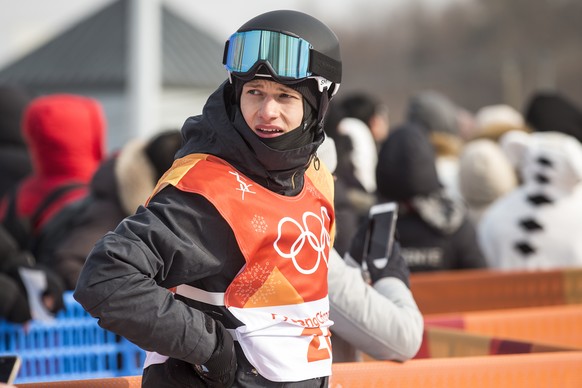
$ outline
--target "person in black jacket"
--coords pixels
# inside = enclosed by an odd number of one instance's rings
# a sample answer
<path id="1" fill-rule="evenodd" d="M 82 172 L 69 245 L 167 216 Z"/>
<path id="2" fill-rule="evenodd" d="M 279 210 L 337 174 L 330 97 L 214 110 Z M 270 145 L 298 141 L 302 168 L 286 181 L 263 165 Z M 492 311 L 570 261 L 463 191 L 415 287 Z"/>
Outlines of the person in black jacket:
<path id="1" fill-rule="evenodd" d="M 382 145 L 379 154 L 379 161 L 376 172 L 379 202 L 396 201 L 400 207 L 397 222 L 397 233 L 404 257 L 411 272 L 480 268 L 486 267 L 486 263 L 477 243 L 475 230 L 468 218 L 464 205 L 449 194 L 442 186 L 438 179 L 434 161 L 435 155 L 434 150 L 426 133 L 413 124 L 407 123 L 396 127 Z M 350 253 L 357 261 L 362 252 L 363 236 L 360 232 L 353 240 Z"/>
<path id="2" fill-rule="evenodd" d="M 124 218 L 134 213 L 139 206 L 145 203 L 157 182 L 173 162 L 174 156 L 181 145 L 180 130 L 168 130 L 156 134 L 146 141 L 136 138 L 129 141 L 119 150 L 103 161 L 91 180 L 89 194 L 82 203 L 65 210 L 75 213 L 66 234 L 51 252 L 47 252 L 50 265 L 63 278 L 66 290 L 74 290 L 79 275 L 86 259 L 96 241 L 109 231 L 114 229 Z"/>
<path id="3" fill-rule="evenodd" d="M 185 142 L 171 168 L 163 175 L 148 202 L 97 242 L 81 271 L 74 296 L 101 326 L 123 336 L 148 351 L 142 381 L 144 387 L 240 386 L 249 387 L 281 386 L 290 387 L 326 387 L 331 373 L 330 322 L 327 283 L 327 264 L 334 237 L 333 177 L 315 153 L 324 140 L 323 121 L 327 107 L 341 80 L 341 61 L 338 38 L 326 25 L 311 16 L 295 11 L 271 11 L 249 20 L 227 40 L 223 62 L 230 77 L 209 98 L 200 116 L 188 118 L 181 131 Z"/>

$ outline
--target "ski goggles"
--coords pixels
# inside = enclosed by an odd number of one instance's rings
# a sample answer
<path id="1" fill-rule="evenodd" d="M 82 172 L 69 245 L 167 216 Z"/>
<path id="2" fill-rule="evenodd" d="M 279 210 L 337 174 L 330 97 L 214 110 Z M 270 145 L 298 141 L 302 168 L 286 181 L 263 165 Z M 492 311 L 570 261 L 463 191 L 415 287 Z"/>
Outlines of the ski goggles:
<path id="1" fill-rule="evenodd" d="M 310 69 L 310 53 L 312 46 L 304 39 L 273 31 L 257 30 L 246 31 L 234 33 L 227 42 L 225 48 L 223 63 L 228 71 L 243 74 L 251 72 L 260 64 L 266 64 L 273 74 L 282 79 L 302 79 L 312 76 Z"/>
<path id="2" fill-rule="evenodd" d="M 244 75 L 253 72 L 260 63 L 267 66 L 274 76 L 286 80 L 294 79 L 298 80 L 317 75 L 336 83 L 340 82 L 341 73 L 332 72 L 328 69 L 341 68 L 341 64 L 313 49 L 310 43 L 304 39 L 274 31 L 253 30 L 234 33 L 226 43 L 222 62 L 228 71 Z"/>

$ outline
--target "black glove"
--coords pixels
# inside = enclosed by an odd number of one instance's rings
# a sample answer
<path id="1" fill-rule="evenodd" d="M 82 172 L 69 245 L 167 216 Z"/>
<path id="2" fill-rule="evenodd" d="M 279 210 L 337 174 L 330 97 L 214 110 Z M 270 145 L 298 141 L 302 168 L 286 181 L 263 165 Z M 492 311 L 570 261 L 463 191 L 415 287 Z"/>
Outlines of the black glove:
<path id="1" fill-rule="evenodd" d="M 170 358 L 162 364 L 153 364 L 144 369 L 142 379 L 142 388 L 183 388 L 204 387 L 219 388 L 232 386 L 234 382 L 237 364 L 233 340 L 231 336 L 220 322 L 214 320 L 206 315 L 206 327 L 209 332 L 215 331 L 217 339 L 217 345 L 210 358 L 204 365 L 193 365 L 189 362 L 174 358 Z"/>
<path id="2" fill-rule="evenodd" d="M 368 269 L 372 284 L 381 279 L 387 277 L 395 277 L 401 280 L 409 287 L 409 276 L 410 274 L 409 269 L 401 253 L 399 242 L 395 240 L 389 257 L 387 263 L 383 262 L 375 261 L 371 259 L 367 259 L 367 269 Z"/>
<path id="3" fill-rule="evenodd" d="M 219 321 L 214 320 L 214 326 L 217 339 L 217 344 L 209 360 L 202 365 L 194 365 L 195 370 L 205 383 L 209 387 L 217 388 L 222 387 L 230 387 L 234 382 L 237 366 L 237 362 L 233 339 L 231 335 Z"/>
<path id="4" fill-rule="evenodd" d="M 401 253 L 398 232 L 396 231 L 394 241 L 388 261 L 384 267 L 376 265 L 381 263 L 375 263 L 369 258 L 366 263 L 367 269 L 367 273 L 365 277 L 368 276 L 372 284 L 384 277 L 395 277 L 403 281 L 409 288 L 409 269 Z M 351 258 L 363 267 L 362 261 L 367 229 L 367 223 L 361 224 L 352 240 L 349 252 Z"/>

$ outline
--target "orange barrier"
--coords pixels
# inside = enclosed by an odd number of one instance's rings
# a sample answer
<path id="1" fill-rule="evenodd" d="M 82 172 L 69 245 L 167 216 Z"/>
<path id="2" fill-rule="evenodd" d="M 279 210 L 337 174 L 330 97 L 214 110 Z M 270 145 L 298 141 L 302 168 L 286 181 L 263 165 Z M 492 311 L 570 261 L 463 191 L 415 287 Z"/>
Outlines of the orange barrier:
<path id="1" fill-rule="evenodd" d="M 559 352 L 557 353 L 546 353 L 454 358 L 412 360 L 404 363 L 386 362 L 342 363 L 333 365 L 333 373 L 330 384 L 330 388 L 364 387 L 368 388 L 383 387 L 454 388 L 458 387 L 487 388 L 522 387 L 534 388 L 557 387 L 572 388 L 582 386 L 582 352 Z M 139 388 L 141 384 L 141 376 L 96 379 L 43 383 L 31 383 L 16 385 L 21 388 Z"/>
<path id="2" fill-rule="evenodd" d="M 455 358 L 442 358 L 413 360 L 400 364 L 389 362 L 373 362 L 334 364 L 333 374 L 330 388 L 339 388 L 364 387 L 368 388 L 383 387 L 406 387 L 454 388 L 459 387 L 486 388 L 523 387 L 533 388 L 562 387 L 573 388 L 582 386 L 582 352 L 559 352 L 557 353 L 545 353 Z"/>
<path id="3" fill-rule="evenodd" d="M 462 270 L 411 274 L 410 279 L 411 289 L 421 312 L 427 314 L 489 310 L 582 303 L 582 268 L 571 269 L 528 271 L 504 271 L 488 269 L 472 270 Z"/>
<path id="4" fill-rule="evenodd" d="M 141 388 L 141 376 L 130 376 L 128 377 L 118 377 L 94 379 L 73 380 L 49 382 L 30 383 L 22 384 L 16 384 L 17 387 L 28 388 Z"/>
<path id="5" fill-rule="evenodd" d="M 430 327 L 450 327 L 462 329 L 467 332 L 495 336 L 507 339 L 538 342 L 558 346 L 582 348 L 582 305 L 565 305 L 561 306 L 554 306 L 491 311 L 471 312 L 460 314 L 430 315 L 425 317 L 425 326 Z"/>
<path id="6" fill-rule="evenodd" d="M 436 358 L 461 357 L 509 354 L 540 353 L 581 350 L 579 348 L 551 345 L 534 341 L 520 341 L 480 334 L 476 334 L 456 329 L 450 329 L 434 327 L 425 327 L 422 344 L 419 351 L 414 359 L 427 358 Z M 369 356 L 366 361 L 374 360 Z"/>

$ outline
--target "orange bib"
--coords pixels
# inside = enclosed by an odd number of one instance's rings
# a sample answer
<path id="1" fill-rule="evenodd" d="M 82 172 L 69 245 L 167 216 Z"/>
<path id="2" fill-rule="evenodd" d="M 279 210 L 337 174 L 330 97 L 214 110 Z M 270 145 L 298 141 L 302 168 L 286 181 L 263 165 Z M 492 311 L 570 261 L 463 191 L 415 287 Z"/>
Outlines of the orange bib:
<path id="1" fill-rule="evenodd" d="M 154 193 L 170 184 L 183 191 L 202 195 L 213 204 L 233 230 L 246 264 L 226 290 L 224 304 L 244 325 L 236 329 L 236 337 L 250 362 L 266 378 L 275 381 L 293 381 L 331 375 L 331 356 L 329 308 L 327 284 L 328 259 L 334 236 L 333 178 L 323 165 L 317 171 L 311 166 L 307 171 L 303 189 L 297 196 L 289 197 L 274 193 L 253 182 L 220 158 L 195 153 L 178 160 L 159 182 Z"/>

